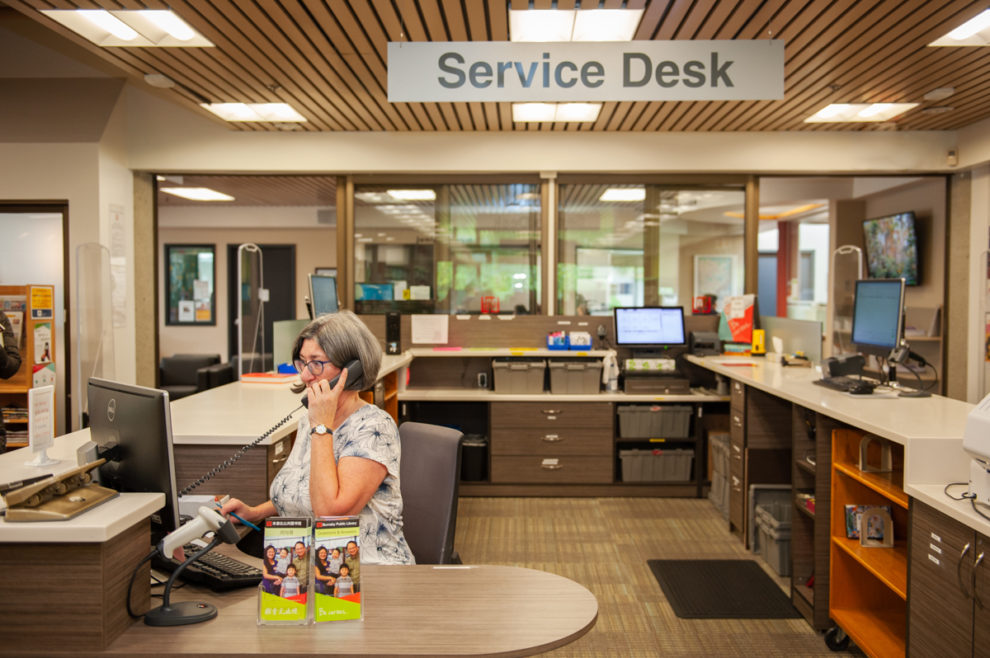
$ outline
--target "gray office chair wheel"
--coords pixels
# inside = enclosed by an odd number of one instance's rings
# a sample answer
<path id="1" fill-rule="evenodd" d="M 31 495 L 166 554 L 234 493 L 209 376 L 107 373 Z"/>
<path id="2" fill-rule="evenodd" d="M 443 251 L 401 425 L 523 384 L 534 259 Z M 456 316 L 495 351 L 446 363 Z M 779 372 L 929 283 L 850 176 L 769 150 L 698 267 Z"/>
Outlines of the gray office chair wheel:
<path id="1" fill-rule="evenodd" d="M 850 640 L 843 630 L 836 625 L 825 632 L 824 639 L 827 646 L 831 651 L 836 652 L 845 651 L 848 647 Z"/>

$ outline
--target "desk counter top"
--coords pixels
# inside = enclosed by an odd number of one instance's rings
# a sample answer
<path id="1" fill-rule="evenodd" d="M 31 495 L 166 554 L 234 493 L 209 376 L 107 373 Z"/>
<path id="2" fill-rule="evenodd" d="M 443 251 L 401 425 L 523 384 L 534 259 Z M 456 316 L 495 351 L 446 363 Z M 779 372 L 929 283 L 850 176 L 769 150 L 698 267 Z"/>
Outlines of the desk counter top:
<path id="1" fill-rule="evenodd" d="M 498 393 L 489 389 L 411 387 L 399 393 L 399 399 L 403 401 L 493 402 L 604 402 L 627 403 L 659 402 L 668 403 L 729 402 L 729 396 L 721 396 L 705 389 L 694 389 L 691 394 L 675 395 L 653 394 L 629 394 L 621 392 L 603 392 L 587 394 L 555 394 L 547 392 L 531 394 L 518 394 Z"/>
<path id="2" fill-rule="evenodd" d="M 690 362 L 773 395 L 904 446 L 904 489 L 907 494 L 978 531 L 990 535 L 990 522 L 973 511 L 969 501 L 956 501 L 946 495 L 943 488 L 950 483 L 968 483 L 970 458 L 962 449 L 962 439 L 968 414 L 973 408 L 972 404 L 936 395 L 926 398 L 881 397 L 876 395 L 855 395 L 831 390 L 811 383 L 821 376 L 816 368 L 788 367 L 756 357 L 705 357 L 687 356 Z M 966 486 L 956 486 L 951 491 L 956 496 L 966 490 Z"/>
<path id="3" fill-rule="evenodd" d="M 9 522 L 4 518 L 0 519 L 0 542 L 9 543 L 77 543 L 104 542 L 150 516 L 154 512 L 163 507 L 165 498 L 163 493 L 129 493 L 117 496 L 67 521 L 21 522 Z M 47 454 L 59 462 L 47 467 L 33 467 L 24 465 L 33 455 L 29 448 L 23 448 L 0 454 L 0 482 L 10 482 L 29 477 L 48 473 L 57 474 L 72 470 L 77 464 L 76 450 L 89 439 L 89 429 L 84 429 L 55 439 L 54 446 L 48 449 Z"/>
<path id="4" fill-rule="evenodd" d="M 362 594 L 365 599 L 365 619 L 303 626 L 257 626 L 257 591 L 251 588 L 218 594 L 189 585 L 173 593 L 173 601 L 188 600 L 208 601 L 219 608 L 218 618 L 199 624 L 170 628 L 153 628 L 136 621 L 103 654 L 153 657 L 238 655 L 305 656 L 316 654 L 355 655 L 400 655 L 459 656 L 478 655 L 521 656 L 547 651 L 582 637 L 596 622 L 599 607 L 595 598 L 584 586 L 561 576 L 517 566 L 384 566 L 368 564 L 362 566 Z M 82 655 L 66 647 L 67 655 Z"/>

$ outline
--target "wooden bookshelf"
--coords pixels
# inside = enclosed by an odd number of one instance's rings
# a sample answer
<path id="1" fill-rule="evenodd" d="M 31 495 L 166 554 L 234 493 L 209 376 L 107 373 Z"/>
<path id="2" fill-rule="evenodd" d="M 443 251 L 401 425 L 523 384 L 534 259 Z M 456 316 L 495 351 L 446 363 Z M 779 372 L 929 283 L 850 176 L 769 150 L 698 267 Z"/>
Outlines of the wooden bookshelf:
<path id="1" fill-rule="evenodd" d="M 0 408 L 24 409 L 23 418 L 6 422 L 8 436 L 7 449 L 26 447 L 29 424 L 26 414 L 28 403 L 28 391 L 35 386 L 47 383 L 55 384 L 55 345 L 56 329 L 54 317 L 54 287 L 41 285 L 24 285 L 20 286 L 0 286 L 0 308 L 22 314 L 19 341 L 19 348 L 22 360 L 21 366 L 15 375 L 6 380 L 0 380 Z M 48 346 L 48 353 L 44 353 L 46 341 Z"/>
<path id="2" fill-rule="evenodd" d="M 902 488 L 903 474 L 903 446 L 892 444 L 894 471 L 886 473 L 864 472 L 859 469 L 859 448 L 864 432 L 848 429 L 834 429 L 832 437 L 831 526 L 830 576 L 831 592 L 829 604 L 829 615 L 866 654 L 873 656 L 903 656 L 905 652 L 906 622 L 908 499 Z M 846 505 L 866 505 L 889 506 L 893 523 L 894 547 L 863 547 L 859 540 L 846 537 Z M 875 442 L 871 449 L 879 449 Z"/>

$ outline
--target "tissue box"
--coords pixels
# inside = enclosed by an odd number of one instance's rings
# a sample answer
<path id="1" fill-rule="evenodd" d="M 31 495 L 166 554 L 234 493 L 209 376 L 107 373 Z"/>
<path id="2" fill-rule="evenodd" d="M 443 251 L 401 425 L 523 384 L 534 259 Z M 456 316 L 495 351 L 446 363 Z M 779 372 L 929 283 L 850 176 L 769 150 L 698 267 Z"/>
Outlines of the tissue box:
<path id="1" fill-rule="evenodd" d="M 590 350 L 592 346 L 592 342 L 591 333 L 584 331 L 570 331 L 568 337 L 569 349 L 574 350 Z"/>

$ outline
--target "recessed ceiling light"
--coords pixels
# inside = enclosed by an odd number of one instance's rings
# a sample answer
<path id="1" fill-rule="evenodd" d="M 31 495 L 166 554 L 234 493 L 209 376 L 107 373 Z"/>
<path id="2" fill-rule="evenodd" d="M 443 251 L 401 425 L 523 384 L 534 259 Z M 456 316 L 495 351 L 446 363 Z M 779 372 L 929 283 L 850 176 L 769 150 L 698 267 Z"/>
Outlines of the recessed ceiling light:
<path id="1" fill-rule="evenodd" d="M 436 197 L 435 191 L 431 189 L 395 189 L 387 191 L 387 194 L 395 199 L 407 201 L 433 201 Z"/>
<path id="2" fill-rule="evenodd" d="M 643 201 L 645 198 L 645 187 L 629 187 L 627 188 L 607 188 L 600 197 L 599 200 L 605 202 L 632 202 Z"/>
<path id="3" fill-rule="evenodd" d="M 41 13 L 90 41 L 102 47 L 213 47 L 213 43 L 200 34 L 173 12 L 168 10 L 87 10 L 42 10 Z"/>
<path id="4" fill-rule="evenodd" d="M 601 107 L 601 103 L 514 103 L 512 106 L 513 122 L 592 122 L 597 120 Z"/>
<path id="5" fill-rule="evenodd" d="M 144 79 L 147 84 L 154 87 L 167 89 L 175 86 L 175 82 L 170 78 L 160 73 L 148 73 L 144 75 Z"/>
<path id="6" fill-rule="evenodd" d="M 918 106 L 918 103 L 875 103 L 873 104 L 831 104 L 804 120 L 809 123 L 875 122 L 884 122 L 900 115 Z"/>
<path id="7" fill-rule="evenodd" d="M 200 187 L 186 187 L 176 188 L 170 187 L 168 188 L 160 188 L 161 191 L 170 194 L 191 200 L 200 201 L 234 201 L 234 197 L 217 191 L 210 188 Z"/>
<path id="8" fill-rule="evenodd" d="M 544 10 L 527 9 L 509 11 L 510 40 L 516 42 L 614 41 L 631 41 L 643 15 L 643 9 Z"/>
<path id="9" fill-rule="evenodd" d="M 940 87 L 930 91 L 923 96 L 923 99 L 927 101 L 936 102 L 943 100 L 951 96 L 955 93 L 955 89 L 952 87 Z"/>
<path id="10" fill-rule="evenodd" d="M 201 106 L 223 119 L 232 122 L 304 122 L 308 120 L 286 103 L 256 103 L 252 104 L 240 103 L 203 103 Z"/>
<path id="11" fill-rule="evenodd" d="M 990 9 L 988 9 L 936 40 L 927 45 L 931 46 L 948 47 L 971 46 L 985 46 L 990 45 Z"/>

